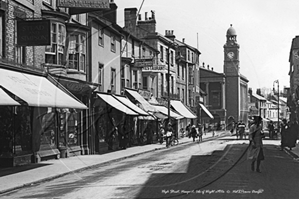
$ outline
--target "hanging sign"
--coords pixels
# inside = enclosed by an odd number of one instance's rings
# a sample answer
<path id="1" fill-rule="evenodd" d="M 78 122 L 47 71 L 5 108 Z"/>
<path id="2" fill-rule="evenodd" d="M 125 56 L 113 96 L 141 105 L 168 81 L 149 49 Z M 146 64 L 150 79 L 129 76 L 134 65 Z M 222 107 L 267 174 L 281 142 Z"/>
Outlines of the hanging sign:
<path id="1" fill-rule="evenodd" d="M 51 33 L 50 28 L 50 20 L 34 20 L 30 21 L 17 21 L 17 45 L 24 46 L 40 46 L 49 45 L 51 44 L 51 40 L 50 33 Z"/>
<path id="2" fill-rule="evenodd" d="M 104 9 L 110 9 L 109 0 L 58 0 L 57 2 L 57 6 L 59 7 L 76 8 L 91 8 L 95 9 L 99 8 Z"/>

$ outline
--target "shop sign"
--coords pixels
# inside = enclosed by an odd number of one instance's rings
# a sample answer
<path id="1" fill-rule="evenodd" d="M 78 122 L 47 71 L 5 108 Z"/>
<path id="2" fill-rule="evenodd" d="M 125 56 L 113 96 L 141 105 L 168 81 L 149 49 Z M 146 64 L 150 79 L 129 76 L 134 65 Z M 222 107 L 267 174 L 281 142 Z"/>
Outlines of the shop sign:
<path id="1" fill-rule="evenodd" d="M 42 46 L 49 45 L 51 44 L 50 29 L 50 20 L 34 20 L 30 21 L 18 21 L 17 24 L 17 44 L 21 46 Z"/>
<path id="2" fill-rule="evenodd" d="M 151 59 L 152 60 L 139 59 L 137 61 L 136 59 L 134 65 L 135 67 L 148 68 L 153 67 L 153 60 Z"/>
<path id="3" fill-rule="evenodd" d="M 166 69 L 165 65 L 154 65 L 156 66 L 148 67 L 143 67 L 143 71 L 152 71 L 161 72 L 166 70 Z"/>
<path id="4" fill-rule="evenodd" d="M 109 0 L 59 0 L 57 1 L 57 5 L 58 7 L 75 8 L 82 8 L 103 9 L 110 9 Z"/>

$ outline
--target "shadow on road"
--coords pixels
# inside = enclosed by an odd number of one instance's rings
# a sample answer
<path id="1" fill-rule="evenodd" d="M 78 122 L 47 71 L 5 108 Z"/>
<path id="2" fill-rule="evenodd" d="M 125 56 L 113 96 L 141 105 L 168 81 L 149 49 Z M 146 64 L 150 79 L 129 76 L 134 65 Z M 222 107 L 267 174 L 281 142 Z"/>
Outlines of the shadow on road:
<path id="1" fill-rule="evenodd" d="M 228 145 L 225 150 L 219 151 L 214 151 L 211 155 L 199 156 L 192 156 L 189 163 L 186 173 L 175 173 L 153 174 L 147 182 L 139 194 L 136 198 L 186 198 L 188 194 L 190 196 L 198 190 L 203 189 L 231 169 L 238 159 L 243 153 L 247 146 L 245 145 L 239 145 L 239 147 L 232 147 L 235 145 Z M 231 155 L 234 153 L 236 155 Z"/>

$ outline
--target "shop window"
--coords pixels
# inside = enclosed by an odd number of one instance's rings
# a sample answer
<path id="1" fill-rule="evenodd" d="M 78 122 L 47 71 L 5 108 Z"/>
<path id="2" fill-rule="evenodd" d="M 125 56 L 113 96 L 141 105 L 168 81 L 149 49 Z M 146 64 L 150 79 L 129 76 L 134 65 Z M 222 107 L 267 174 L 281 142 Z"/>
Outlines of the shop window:
<path id="1" fill-rule="evenodd" d="M 70 110 L 66 113 L 67 121 L 67 130 L 68 142 L 68 146 L 74 146 L 78 145 L 78 113 L 73 109 L 68 109 Z"/>
<path id="2" fill-rule="evenodd" d="M 51 23 L 51 44 L 48 46 L 46 46 L 45 53 L 45 63 L 51 64 L 64 65 L 63 55 L 64 53 L 65 46 L 66 30 L 64 25 L 59 23 Z"/>
<path id="3" fill-rule="evenodd" d="M 71 69 L 79 70 L 80 71 L 85 72 L 86 68 L 86 39 L 85 35 L 79 34 L 72 34 L 74 35 L 70 35 L 69 48 L 69 64 L 68 68 Z"/>

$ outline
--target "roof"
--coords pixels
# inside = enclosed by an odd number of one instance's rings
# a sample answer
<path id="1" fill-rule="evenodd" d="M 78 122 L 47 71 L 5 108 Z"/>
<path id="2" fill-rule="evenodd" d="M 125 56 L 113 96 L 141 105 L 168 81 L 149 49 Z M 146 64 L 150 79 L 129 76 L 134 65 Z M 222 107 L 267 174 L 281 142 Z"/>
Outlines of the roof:
<path id="1" fill-rule="evenodd" d="M 237 35 L 235 30 L 232 26 L 232 24 L 231 24 L 229 29 L 227 31 L 226 35 L 229 36 L 236 36 Z"/>
<path id="2" fill-rule="evenodd" d="M 254 93 L 252 93 L 252 96 L 258 99 L 259 100 L 266 101 L 266 98 L 263 97 Z"/>
<path id="3" fill-rule="evenodd" d="M 198 50 L 198 49 L 187 44 L 176 39 L 173 41 L 180 46 L 189 48 L 189 49 L 194 51 L 200 54 L 202 53 Z"/>
<path id="4" fill-rule="evenodd" d="M 168 45 L 174 45 L 174 42 L 170 39 L 164 36 L 159 33 L 155 32 L 156 33 L 151 33 L 146 36 L 147 37 L 141 38 L 146 40 L 151 39 L 158 39 L 163 42 L 167 44 Z"/>

